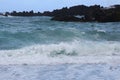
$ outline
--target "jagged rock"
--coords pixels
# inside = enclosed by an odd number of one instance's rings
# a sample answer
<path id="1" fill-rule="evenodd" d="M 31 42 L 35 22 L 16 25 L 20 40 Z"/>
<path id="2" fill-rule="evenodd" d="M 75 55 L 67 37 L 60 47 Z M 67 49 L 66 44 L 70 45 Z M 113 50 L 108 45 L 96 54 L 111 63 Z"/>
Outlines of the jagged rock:
<path id="1" fill-rule="evenodd" d="M 120 5 L 114 5 L 107 8 L 105 7 L 103 7 L 99 5 L 88 6 L 82 5 L 77 5 L 79 6 L 74 6 L 69 8 L 65 7 L 61 9 L 57 9 L 52 11 L 53 12 L 47 11 L 46 11 L 42 13 L 38 12 L 39 13 L 35 13 L 33 10 L 29 11 L 18 12 L 14 11 L 10 13 L 8 12 L 6 12 L 4 16 L 9 16 L 7 15 L 16 16 L 49 16 L 54 17 L 50 20 L 62 21 L 73 22 L 120 22 Z M 79 18 L 74 16 L 76 15 L 80 15 L 80 16 L 84 15 L 84 18 Z"/>
<path id="2" fill-rule="evenodd" d="M 82 19 L 78 18 L 77 17 L 68 15 L 69 16 L 65 15 L 63 16 L 56 16 L 51 19 L 51 20 L 60 21 L 71 22 L 75 22 L 82 21 Z"/>

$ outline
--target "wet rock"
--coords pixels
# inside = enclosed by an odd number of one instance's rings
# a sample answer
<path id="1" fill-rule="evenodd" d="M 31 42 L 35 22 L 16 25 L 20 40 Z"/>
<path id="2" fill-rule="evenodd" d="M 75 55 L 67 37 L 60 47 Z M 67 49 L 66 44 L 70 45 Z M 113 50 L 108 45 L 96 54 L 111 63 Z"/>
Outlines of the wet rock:
<path id="1" fill-rule="evenodd" d="M 65 15 L 63 16 L 56 16 L 51 19 L 51 20 L 58 21 L 73 22 L 78 22 L 83 20 L 80 18 L 76 18 L 78 17 L 67 15 L 69 16 Z"/>

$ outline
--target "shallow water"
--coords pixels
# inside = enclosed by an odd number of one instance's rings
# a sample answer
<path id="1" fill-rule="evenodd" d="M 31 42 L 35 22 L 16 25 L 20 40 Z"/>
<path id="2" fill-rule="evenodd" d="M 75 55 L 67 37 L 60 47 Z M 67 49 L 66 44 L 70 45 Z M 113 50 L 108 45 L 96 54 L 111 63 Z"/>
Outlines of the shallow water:
<path id="1" fill-rule="evenodd" d="M 4 66 L 0 66 L 0 80 L 119 80 L 120 78 L 119 73 L 120 75 L 120 67 L 119 65 L 115 66 L 111 66 L 106 64 L 61 64 L 57 65 L 14 65 Z"/>
<path id="2" fill-rule="evenodd" d="M 119 61 L 120 59 L 120 22 L 108 23 L 99 23 L 95 22 L 93 23 L 85 22 L 87 23 L 81 22 L 64 22 L 50 21 L 50 17 L 0 17 L 0 76 L 0 80 L 54 80 L 81 80 L 79 79 L 86 80 L 119 80 L 120 77 L 115 73 L 120 73 Z"/>

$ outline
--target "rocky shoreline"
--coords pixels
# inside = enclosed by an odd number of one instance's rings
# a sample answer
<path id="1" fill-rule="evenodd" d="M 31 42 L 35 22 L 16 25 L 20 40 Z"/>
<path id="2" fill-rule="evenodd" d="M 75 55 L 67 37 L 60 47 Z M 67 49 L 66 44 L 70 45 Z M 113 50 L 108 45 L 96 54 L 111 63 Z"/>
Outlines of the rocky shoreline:
<path id="1" fill-rule="evenodd" d="M 108 7 L 103 7 L 99 5 L 88 6 L 82 5 L 77 5 L 79 6 L 68 7 L 70 8 L 65 7 L 61 9 L 57 9 L 52 11 L 53 12 L 48 11 L 42 12 L 44 13 L 38 12 L 37 13 L 32 10 L 30 11 L 26 11 L 20 12 L 14 11 L 10 13 L 11 12 L 6 12 L 6 13 L 2 15 L 7 16 L 9 15 L 14 16 L 28 16 L 26 17 L 31 16 L 49 16 L 54 17 L 50 20 L 60 21 L 71 22 L 120 22 L 120 5 L 115 5 Z M 80 18 L 76 17 L 76 15 L 77 15 L 80 16 L 84 16 Z"/>

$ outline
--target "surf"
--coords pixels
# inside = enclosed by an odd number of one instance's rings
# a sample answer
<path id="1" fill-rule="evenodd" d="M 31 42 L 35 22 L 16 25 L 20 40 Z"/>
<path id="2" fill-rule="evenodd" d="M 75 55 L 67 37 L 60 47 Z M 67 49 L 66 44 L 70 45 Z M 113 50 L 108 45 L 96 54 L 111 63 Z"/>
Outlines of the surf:
<path id="1" fill-rule="evenodd" d="M 56 64 L 75 63 L 113 63 L 115 59 L 116 63 L 117 62 L 119 61 L 120 51 L 120 43 L 118 42 L 97 42 L 89 41 L 75 40 L 72 42 L 63 42 L 56 44 L 52 44 L 34 45 L 30 46 L 19 49 L 13 50 L 0 50 L 0 64 L 25 64 L 23 63 L 30 64 Z"/>

